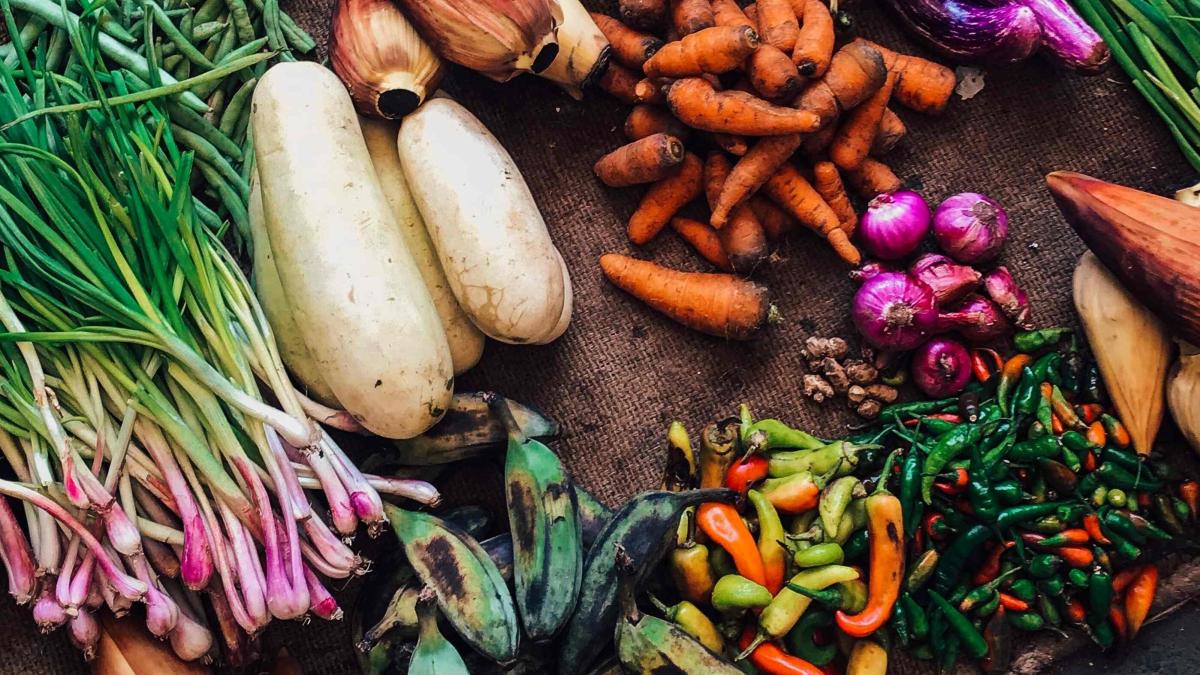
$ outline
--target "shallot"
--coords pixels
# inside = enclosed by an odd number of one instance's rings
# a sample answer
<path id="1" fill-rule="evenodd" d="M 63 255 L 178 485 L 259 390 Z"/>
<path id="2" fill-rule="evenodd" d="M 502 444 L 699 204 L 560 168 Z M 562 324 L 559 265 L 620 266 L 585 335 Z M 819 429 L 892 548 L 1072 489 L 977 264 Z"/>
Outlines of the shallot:
<path id="1" fill-rule="evenodd" d="M 1015 282 L 1011 274 L 1005 266 L 998 266 L 984 277 L 983 283 L 989 298 L 997 304 L 1008 318 L 1019 327 L 1026 329 L 1031 328 L 1029 303 L 1025 293 Z"/>
<path id="2" fill-rule="evenodd" d="M 926 284 L 933 292 L 939 307 L 960 299 L 979 284 L 981 277 L 980 273 L 971 267 L 958 264 L 943 255 L 932 253 L 927 253 L 918 257 L 909 267 L 909 274 L 914 278 Z"/>
<path id="3" fill-rule="evenodd" d="M 970 342 L 977 344 L 990 342 L 1011 332 L 1012 327 L 998 306 L 990 300 L 977 294 L 972 294 L 960 304 L 940 314 L 937 323 L 937 331 L 942 332 L 956 331 Z"/>
<path id="4" fill-rule="evenodd" d="M 956 394 L 965 388 L 971 377 L 970 353 L 962 343 L 948 337 L 936 337 L 927 342 L 914 352 L 912 359 L 912 372 L 914 384 L 926 395 L 939 398 Z"/>

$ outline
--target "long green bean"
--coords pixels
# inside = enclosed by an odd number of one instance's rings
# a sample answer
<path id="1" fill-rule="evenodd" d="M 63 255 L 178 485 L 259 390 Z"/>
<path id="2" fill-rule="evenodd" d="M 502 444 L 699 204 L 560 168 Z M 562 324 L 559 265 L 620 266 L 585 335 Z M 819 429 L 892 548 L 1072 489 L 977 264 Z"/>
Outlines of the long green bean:
<path id="1" fill-rule="evenodd" d="M 176 47 L 181 55 L 197 65 L 207 70 L 212 68 L 213 64 L 206 58 L 200 50 L 196 48 L 180 29 L 170 19 L 162 8 L 155 3 L 151 2 L 147 4 L 153 16 L 156 25 Z"/>
<path id="2" fill-rule="evenodd" d="M 243 110 L 247 105 L 253 93 L 257 80 L 252 77 L 241 85 L 229 100 L 219 122 L 219 129 L 225 136 L 232 137 L 240 120 Z"/>

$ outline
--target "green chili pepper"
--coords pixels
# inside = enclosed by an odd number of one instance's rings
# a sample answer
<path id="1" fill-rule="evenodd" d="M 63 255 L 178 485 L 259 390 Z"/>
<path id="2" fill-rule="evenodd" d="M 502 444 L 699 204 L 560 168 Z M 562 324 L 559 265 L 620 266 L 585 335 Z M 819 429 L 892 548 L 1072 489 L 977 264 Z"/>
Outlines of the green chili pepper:
<path id="1" fill-rule="evenodd" d="M 1035 420 L 1028 428 L 1025 435 L 1025 440 L 1034 440 L 1050 435 L 1051 429 L 1047 427 L 1040 421 Z"/>
<path id="2" fill-rule="evenodd" d="M 968 612 L 981 603 L 988 601 L 994 596 L 996 596 L 997 590 L 1000 586 L 1008 582 L 1009 577 L 1018 572 L 1021 568 L 1013 568 L 999 575 L 995 579 L 971 589 L 957 606 L 962 612 Z"/>
<path id="3" fill-rule="evenodd" d="M 851 475 L 836 479 L 825 487 L 820 496 L 818 509 L 822 525 L 827 533 L 836 533 L 843 515 L 851 501 L 857 488 L 859 492 L 863 492 L 860 481 Z"/>
<path id="4" fill-rule="evenodd" d="M 1056 344 L 1073 331 L 1068 327 L 1053 327 L 1043 329 L 1019 332 L 1013 338 L 1014 345 L 1019 352 L 1031 353 L 1052 345 Z"/>
<path id="5" fill-rule="evenodd" d="M 1083 463 L 1079 456 L 1072 450 L 1063 445 L 1060 449 L 1060 458 L 1063 464 L 1067 466 L 1073 473 L 1077 474 L 1083 469 Z"/>
<path id="6" fill-rule="evenodd" d="M 914 448 L 909 450 L 902 468 L 900 476 L 900 490 L 899 495 L 904 515 L 904 528 L 906 533 L 915 533 L 923 515 L 924 503 L 919 499 L 920 491 L 922 462 L 918 451 Z"/>
<path id="7" fill-rule="evenodd" d="M 747 450 L 751 452 L 765 452 L 775 449 L 816 449 L 825 446 L 828 442 L 813 436 L 805 431 L 793 428 L 776 419 L 763 419 L 748 425 L 744 425 L 743 442 L 748 445 Z"/>
<path id="8" fill-rule="evenodd" d="M 833 618 L 830 612 L 823 609 L 814 609 L 804 614 L 783 640 L 788 652 L 794 656 L 805 660 L 819 667 L 823 666 L 831 662 L 837 654 L 837 644 L 833 641 L 826 645 L 818 646 L 813 640 L 813 635 L 818 629 L 827 628 L 833 623 Z"/>
<path id="9" fill-rule="evenodd" d="M 1011 407 L 1014 412 L 1026 416 L 1030 416 L 1035 414 L 1040 400 L 1043 398 L 1040 391 L 1040 383 L 1029 366 L 1024 366 L 1015 390 Z"/>
<path id="10" fill-rule="evenodd" d="M 959 423 L 931 417 L 920 416 L 918 419 L 920 424 L 920 428 L 923 432 L 932 437 L 937 437 L 954 429 Z"/>
<path id="11" fill-rule="evenodd" d="M 842 546 L 834 542 L 828 542 L 815 545 L 795 552 L 793 556 L 793 561 L 796 566 L 802 568 L 816 567 L 831 564 L 841 564 L 844 560 L 844 552 Z"/>
<path id="12" fill-rule="evenodd" d="M 1151 499 L 1154 513 L 1157 518 L 1162 524 L 1165 530 L 1176 536 L 1184 534 L 1185 530 L 1183 522 L 1175 508 L 1175 504 L 1172 497 L 1164 493 L 1156 493 Z"/>
<path id="13" fill-rule="evenodd" d="M 1182 521 L 1189 522 L 1197 515 L 1192 513 L 1191 509 L 1185 501 L 1176 497 L 1172 497 L 1171 500 L 1173 508 L 1177 516 Z"/>
<path id="14" fill-rule="evenodd" d="M 1130 522 L 1136 527 L 1138 531 L 1152 539 L 1160 541 L 1169 541 L 1173 539 L 1170 533 L 1159 527 L 1146 518 L 1140 515 L 1131 513 L 1127 516 Z"/>
<path id="15" fill-rule="evenodd" d="M 1077 523 L 1086 515 L 1092 512 L 1085 504 L 1075 503 L 1069 503 L 1060 506 L 1055 513 L 1058 518 L 1065 524 L 1069 525 L 1073 525 Z"/>
<path id="16" fill-rule="evenodd" d="M 995 527 L 1000 530 L 1005 530 L 1012 526 L 1028 522 L 1035 519 L 1055 513 L 1058 507 L 1067 503 L 1065 502 L 1044 502 L 1033 504 L 1025 504 L 1008 508 L 1002 511 L 996 520 Z"/>
<path id="17" fill-rule="evenodd" d="M 1125 492 L 1117 487 L 1107 491 L 1106 500 L 1109 505 L 1118 508 L 1123 508 L 1126 506 L 1128 498 Z"/>
<path id="18" fill-rule="evenodd" d="M 1062 562 L 1058 557 L 1052 554 L 1047 553 L 1034 556 L 1029 562 L 1028 567 L 1028 573 L 1033 577 L 1039 579 L 1043 579 L 1051 577 L 1057 572 Z"/>
<path id="19" fill-rule="evenodd" d="M 1041 615 L 1033 612 L 1015 612 L 1007 614 L 1007 619 L 1012 626 L 1020 630 L 1029 631 L 1037 631 L 1044 627 L 1045 621 Z"/>
<path id="20" fill-rule="evenodd" d="M 944 398 L 946 399 L 891 404 L 882 408 L 880 415 L 880 419 L 889 419 L 894 416 L 902 419 L 910 417 L 940 412 L 950 409 L 957 405 L 957 397 Z"/>
<path id="21" fill-rule="evenodd" d="M 1061 385 L 1064 391 L 1073 395 L 1079 391 L 1085 365 L 1084 360 L 1078 349 L 1077 337 L 1073 335 L 1070 348 L 1063 358 L 1060 367 L 1060 375 Z"/>
<path id="22" fill-rule="evenodd" d="M 1039 519 L 1033 523 L 1030 527 L 1033 531 L 1044 534 L 1057 534 L 1066 528 L 1063 522 L 1056 514 Z"/>
<path id="23" fill-rule="evenodd" d="M 991 615 L 998 609 L 1000 602 L 1000 597 L 999 593 L 993 593 L 987 601 L 975 607 L 974 614 L 979 617 L 986 617 Z"/>
<path id="24" fill-rule="evenodd" d="M 1076 452 L 1083 453 L 1098 447 L 1093 444 L 1080 432 L 1073 430 L 1068 430 L 1058 437 L 1064 446 Z"/>
<path id="25" fill-rule="evenodd" d="M 1024 492 L 1019 482 L 1012 480 L 1007 480 L 993 485 L 992 490 L 999 502 L 1005 506 L 1011 506 L 1020 503 L 1024 495 Z"/>
<path id="26" fill-rule="evenodd" d="M 809 607 L 812 601 L 809 597 L 793 589 L 797 588 L 820 592 L 840 582 L 859 578 L 859 573 L 855 569 L 840 565 L 827 565 L 822 567 L 803 570 L 794 575 L 767 605 L 758 618 L 758 631 L 754 641 L 760 644 L 764 641 L 780 639 L 792 630 L 796 623 Z M 840 606 L 841 600 L 839 591 L 838 604 L 834 606 Z"/>
<path id="27" fill-rule="evenodd" d="M 1036 588 L 1034 582 L 1029 579 L 1019 579 L 1011 584 L 1007 590 L 1007 593 L 1027 602 L 1032 602 L 1036 593 Z"/>
<path id="28" fill-rule="evenodd" d="M 717 581 L 713 589 L 711 601 L 714 608 L 722 612 L 765 607 L 772 601 L 773 596 L 766 588 L 740 575 L 733 574 L 723 576 Z"/>
<path id="29" fill-rule="evenodd" d="M 723 577 L 737 574 L 736 566 L 729 553 L 723 548 L 719 546 L 713 546 L 709 552 L 709 564 L 712 569 L 714 575 L 718 577 Z"/>
<path id="30" fill-rule="evenodd" d="M 910 593 L 915 593 L 921 589 L 930 578 L 934 570 L 938 565 L 940 555 L 935 548 L 930 548 L 918 558 L 909 571 L 905 586 L 906 590 Z"/>
<path id="31" fill-rule="evenodd" d="M 1045 436 L 1036 439 L 1024 441 L 1017 443 L 1011 448 L 1007 456 L 1008 461 L 1020 463 L 1034 463 L 1041 459 L 1051 459 L 1060 456 L 1059 444 L 1057 439 L 1052 436 Z"/>
<path id="32" fill-rule="evenodd" d="M 1038 402 L 1035 414 L 1037 422 L 1040 426 L 1041 432 L 1046 432 L 1053 429 L 1053 409 L 1050 401 L 1043 395 Z"/>
<path id="33" fill-rule="evenodd" d="M 1067 581 L 1073 586 L 1080 588 L 1086 588 L 1087 586 L 1088 574 L 1081 569 L 1073 568 L 1067 573 Z"/>
<path id="34" fill-rule="evenodd" d="M 1065 588 L 1065 583 L 1061 577 L 1055 576 L 1050 578 L 1039 580 L 1036 585 L 1041 593 L 1050 596 L 1057 596 L 1062 594 Z"/>
<path id="35" fill-rule="evenodd" d="M 898 602 L 893 607 L 892 614 L 888 621 L 894 635 L 901 645 L 907 646 L 912 639 L 911 631 L 906 608 L 902 603 Z"/>
<path id="36" fill-rule="evenodd" d="M 1141 553 L 1141 549 L 1125 537 L 1119 534 L 1102 522 L 1102 529 L 1104 534 L 1112 543 L 1112 548 L 1121 556 L 1129 560 L 1134 560 L 1140 557 Z"/>
<path id="37" fill-rule="evenodd" d="M 982 524 L 978 524 L 957 536 L 943 552 L 931 580 L 932 588 L 941 592 L 946 592 L 956 584 L 962 576 L 964 567 L 971 556 L 980 549 L 991 533 L 990 528 Z"/>
<path id="38" fill-rule="evenodd" d="M 1088 619 L 1093 628 L 1098 624 L 1107 622 L 1107 618 L 1113 594 L 1112 578 L 1110 574 L 1102 569 L 1094 569 L 1088 581 L 1087 593 L 1088 597 Z"/>
<path id="39" fill-rule="evenodd" d="M 1057 608 L 1051 599 L 1046 594 L 1039 594 L 1037 598 L 1037 604 L 1039 612 L 1047 624 L 1056 627 L 1062 625 L 1061 616 Z"/>
<path id="40" fill-rule="evenodd" d="M 1139 473 L 1143 475 L 1149 474 L 1151 477 L 1158 478 L 1156 473 L 1149 464 L 1143 461 L 1141 456 L 1132 451 L 1111 447 L 1105 447 L 1099 456 L 1101 463 L 1111 463 L 1135 475 Z"/>
<path id="41" fill-rule="evenodd" d="M 936 477 L 948 463 L 954 460 L 965 450 L 977 444 L 981 437 L 982 427 L 977 424 L 965 424 L 942 436 L 931 450 L 924 463 L 922 471 L 921 493 L 924 504 L 930 504 L 932 500 L 932 487 Z"/>
<path id="42" fill-rule="evenodd" d="M 1143 469 L 1139 475 L 1131 472 L 1112 462 L 1106 461 L 1100 465 L 1095 473 L 1099 478 L 1101 482 L 1111 488 L 1120 488 L 1126 490 L 1141 490 L 1153 492 L 1161 490 L 1163 486 L 1162 482 L 1150 475 L 1148 470 Z"/>
<path id="43" fill-rule="evenodd" d="M 944 617 L 947 624 L 953 632 L 961 641 L 962 647 L 974 658 L 981 658 L 987 654 L 988 646 L 981 633 L 966 616 L 950 603 L 945 597 L 933 590 L 929 590 L 929 596 L 933 603 Z"/>
<path id="44" fill-rule="evenodd" d="M 929 622 L 927 614 L 924 608 L 919 604 L 915 600 L 909 593 L 902 593 L 897 606 L 903 605 L 906 611 L 908 618 L 909 626 L 912 636 L 917 639 L 923 639 L 927 637 L 929 633 Z"/>
<path id="45" fill-rule="evenodd" d="M 856 532 L 843 544 L 843 548 L 845 559 L 851 561 L 859 559 L 867 552 L 868 546 L 868 535 L 867 530 L 863 529 Z"/>
<path id="46" fill-rule="evenodd" d="M 1100 403 L 1103 397 L 1102 388 L 1102 381 L 1098 366 L 1093 360 L 1087 367 L 1082 382 L 1083 401 L 1093 403 Z"/>
<path id="47" fill-rule="evenodd" d="M 1104 649 L 1108 649 L 1112 647 L 1115 642 L 1115 633 L 1110 622 L 1106 620 L 1092 627 L 1092 635 L 1097 644 Z"/>
<path id="48" fill-rule="evenodd" d="M 1061 384 L 1061 378 L 1060 367 L 1062 360 L 1062 355 L 1057 352 L 1049 352 L 1036 360 L 1032 366 L 1035 375 L 1039 381 L 1048 382 L 1056 386 Z"/>
<path id="49" fill-rule="evenodd" d="M 1102 487 L 1098 478 L 1094 471 L 1083 476 L 1077 483 L 1076 494 L 1084 498 L 1089 498 L 1098 487 Z"/>

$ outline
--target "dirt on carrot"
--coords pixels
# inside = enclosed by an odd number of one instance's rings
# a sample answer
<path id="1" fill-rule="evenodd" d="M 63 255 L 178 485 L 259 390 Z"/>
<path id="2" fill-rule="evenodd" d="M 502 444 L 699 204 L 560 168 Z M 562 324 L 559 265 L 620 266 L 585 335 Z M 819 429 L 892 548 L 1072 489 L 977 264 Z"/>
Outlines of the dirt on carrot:
<path id="1" fill-rule="evenodd" d="M 803 2 L 802 22 L 796 44 L 792 54 L 793 61 L 801 74 L 812 77 L 822 77 L 830 66 L 836 39 L 834 20 L 823 0 L 797 0 Z"/>
<path id="2" fill-rule="evenodd" d="M 653 239 L 682 207 L 700 195 L 702 190 L 703 172 L 702 161 L 693 153 L 686 153 L 676 173 L 651 185 L 630 219 L 628 225 L 628 237 L 634 244 L 643 245 Z"/>
<path id="3" fill-rule="evenodd" d="M 749 141 L 743 136 L 734 134 L 718 133 L 708 133 L 707 136 L 714 144 L 729 154 L 739 157 L 745 156 L 749 149 Z"/>
<path id="4" fill-rule="evenodd" d="M 718 233 L 723 248 L 730 261 L 734 271 L 745 276 L 752 274 L 767 258 L 769 251 L 768 244 L 764 229 L 754 212 L 747 203 L 741 203 L 734 208 L 727 223 Z"/>
<path id="5" fill-rule="evenodd" d="M 773 200 L 802 224 L 825 237 L 835 251 L 843 260 L 852 265 L 858 265 L 861 261 L 861 255 L 850 241 L 836 214 L 821 196 L 791 163 L 784 163 L 764 185 L 764 193 Z"/>
<path id="6" fill-rule="evenodd" d="M 685 151 L 682 141 L 665 133 L 658 133 L 629 143 L 607 154 L 595 163 L 594 172 L 603 183 L 611 187 L 619 187 L 659 181 L 675 172 L 684 159 Z"/>
<path id="7" fill-rule="evenodd" d="M 680 36 L 686 36 L 716 25 L 712 8 L 708 0 L 670 0 L 672 23 Z"/>
<path id="8" fill-rule="evenodd" d="M 857 224 L 858 217 L 850 201 L 837 167 L 831 161 L 821 161 L 813 164 L 813 186 L 838 217 L 839 223 L 848 234 L 852 235 Z"/>
<path id="9" fill-rule="evenodd" d="M 735 27 L 742 26 L 747 27 L 757 32 L 757 28 L 756 23 L 752 22 L 735 0 L 712 0 L 711 5 L 714 15 L 716 25 L 721 26 L 730 26 Z"/>
<path id="10" fill-rule="evenodd" d="M 668 0 L 619 0 L 618 9 L 622 22 L 628 26 L 641 30 L 652 30 L 662 25 L 667 17 L 668 9 Z"/>
<path id="11" fill-rule="evenodd" d="M 790 0 L 757 0 L 757 24 L 763 41 L 787 53 L 791 53 L 796 44 L 800 31 L 800 26 Z"/>
<path id="12" fill-rule="evenodd" d="M 623 65 L 639 71 L 648 59 L 661 48 L 664 43 L 660 38 L 631 28 L 614 18 L 601 13 L 591 12 L 590 16 L 610 44 L 613 58 Z"/>
<path id="13" fill-rule="evenodd" d="M 736 70 L 760 44 L 758 34 L 747 26 L 713 26 L 685 36 L 677 41 L 666 43 L 656 54 L 645 62 L 644 71 L 647 77 L 689 77 L 706 73 L 719 74 Z"/>
<path id="14" fill-rule="evenodd" d="M 626 119 L 623 129 L 627 140 L 634 141 L 658 133 L 665 133 L 685 141 L 689 135 L 690 129 L 674 117 L 666 108 L 650 104 L 635 104 Z"/>
<path id="15" fill-rule="evenodd" d="M 958 82 L 952 69 L 924 58 L 898 53 L 874 43 L 869 43 L 884 56 L 886 66 L 896 79 L 893 96 L 896 102 L 916 112 L 933 115 L 941 114 L 947 106 Z"/>
<path id="16" fill-rule="evenodd" d="M 716 268 L 728 272 L 732 271 L 733 267 L 723 247 L 719 236 L 716 230 L 706 223 L 689 218 L 677 216 L 671 219 L 671 228 L 704 258 Z"/>
<path id="17" fill-rule="evenodd" d="M 801 94 L 796 103 L 796 107 L 816 113 L 821 117 L 822 126 L 832 123 L 839 115 L 858 106 L 885 84 L 887 72 L 882 53 L 868 42 L 856 39 L 836 52 L 824 77 L 816 81 Z"/>
<path id="18" fill-rule="evenodd" d="M 880 123 L 892 94 L 896 78 L 894 72 L 889 74 L 883 85 L 865 101 L 846 115 L 846 119 L 839 128 L 830 147 L 829 153 L 832 160 L 842 170 L 852 170 L 858 168 L 868 155 L 880 128 Z"/>
<path id="19" fill-rule="evenodd" d="M 666 103 L 666 96 L 663 90 L 663 87 L 659 80 L 653 80 L 649 78 L 644 78 L 635 85 L 634 94 L 638 103 L 649 103 L 661 105 Z"/>
<path id="20" fill-rule="evenodd" d="M 610 61 L 597 83 L 600 88 L 624 103 L 637 103 L 637 98 L 635 91 L 636 86 L 642 78 L 639 74 L 617 63 Z"/>
<path id="21" fill-rule="evenodd" d="M 904 185 L 899 177 L 884 163 L 872 158 L 867 158 L 857 169 L 847 172 L 845 176 L 847 181 L 861 198 L 869 200 L 880 194 L 894 192 L 900 189 Z"/>
<path id="22" fill-rule="evenodd" d="M 672 83 L 667 95 L 669 106 L 676 117 L 691 127 L 707 131 L 755 136 L 770 136 L 815 131 L 820 125 L 820 118 L 812 112 L 772 104 L 742 91 L 718 91 L 708 82 L 700 78 L 682 78 Z"/>
<path id="23" fill-rule="evenodd" d="M 761 195 L 755 195 L 748 199 L 747 203 L 758 219 L 769 241 L 777 241 L 797 227 L 797 222 L 785 211 L 770 200 Z"/>
<path id="24" fill-rule="evenodd" d="M 759 190 L 775 170 L 785 162 L 800 146 L 803 136 L 798 134 L 763 137 L 757 141 L 735 165 L 726 181 L 718 200 L 712 207 L 711 222 L 713 226 L 719 228 L 724 225 L 732 208 L 737 204 Z"/>
<path id="25" fill-rule="evenodd" d="M 885 109 L 880 121 L 878 130 L 869 154 L 877 157 L 885 155 L 891 151 L 907 133 L 907 127 L 899 116 L 889 107 Z"/>
<path id="26" fill-rule="evenodd" d="M 769 100 L 791 99 L 801 88 L 805 82 L 790 58 L 785 52 L 770 44 L 761 44 L 746 61 L 745 69 L 749 84 L 756 93 Z"/>

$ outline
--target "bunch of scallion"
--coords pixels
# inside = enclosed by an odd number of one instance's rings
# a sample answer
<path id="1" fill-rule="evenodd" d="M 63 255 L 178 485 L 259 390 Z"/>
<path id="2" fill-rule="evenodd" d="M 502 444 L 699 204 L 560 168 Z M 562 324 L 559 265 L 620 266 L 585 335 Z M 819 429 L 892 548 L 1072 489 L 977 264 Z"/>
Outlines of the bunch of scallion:
<path id="1" fill-rule="evenodd" d="M 1114 58 L 1132 79 L 1134 86 L 1162 119 L 1191 166 L 1200 172 L 1200 0 L 1074 0 L 1075 6 L 1111 48 Z"/>
<path id="2" fill-rule="evenodd" d="M 219 70 L 226 74 L 188 87 L 164 106 L 177 144 L 195 153 L 194 169 L 198 195 L 203 198 L 196 207 L 197 217 L 213 229 L 226 219 L 234 225 L 238 243 L 247 241 L 247 209 L 253 142 L 248 128 L 249 105 L 255 83 L 268 64 L 228 71 L 227 67 L 250 55 L 268 53 L 283 61 L 312 51 L 316 45 L 310 36 L 279 8 L 278 0 L 98 0 L 66 0 L 61 6 L 58 0 L 0 0 L 8 42 L 0 45 L 0 57 L 6 70 L 24 69 L 40 52 L 44 72 L 67 76 L 79 60 L 71 48 L 69 30 L 85 16 L 100 29 L 93 47 L 110 68 L 126 70 L 124 87 L 135 93 Z"/>
<path id="3" fill-rule="evenodd" d="M 141 601 L 150 631 L 169 640 L 177 653 L 188 659 L 207 657 L 217 649 L 205 613 L 215 615 L 226 649 L 235 650 L 272 620 L 341 614 L 321 579 L 349 577 L 365 567 L 345 542 L 361 524 L 379 528 L 384 521 L 380 492 L 434 504 L 438 492 L 426 482 L 363 475 L 315 420 L 346 423 L 346 414 L 322 408 L 296 391 L 285 373 L 269 326 L 244 274 L 205 217 L 189 188 L 204 159 L 171 114 L 191 92 L 264 61 L 270 54 L 245 56 L 177 83 L 149 85 L 136 64 L 115 69 L 103 49 L 106 23 L 99 12 L 86 12 L 80 21 L 63 24 L 70 47 L 62 68 L 53 68 L 45 38 L 17 54 L 19 66 L 0 70 L 0 170 L 0 448 L 10 479 L 0 479 L 0 553 L 11 592 L 20 602 L 34 602 L 34 617 L 45 630 L 65 625 L 86 654 L 99 638 L 92 610 L 105 604 L 119 615 Z"/>

